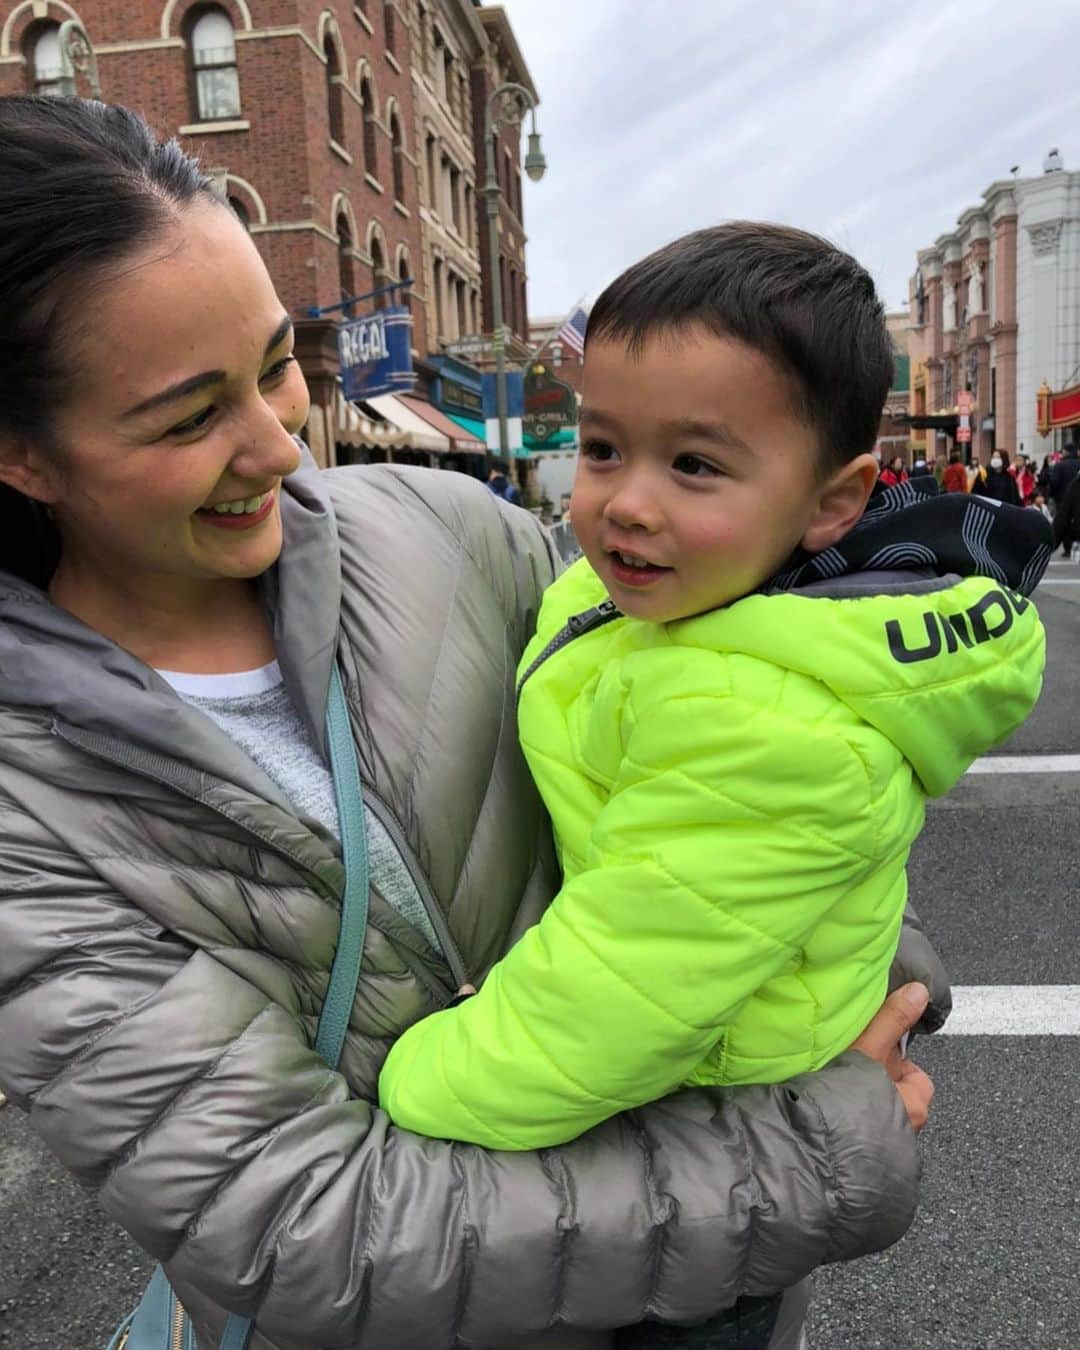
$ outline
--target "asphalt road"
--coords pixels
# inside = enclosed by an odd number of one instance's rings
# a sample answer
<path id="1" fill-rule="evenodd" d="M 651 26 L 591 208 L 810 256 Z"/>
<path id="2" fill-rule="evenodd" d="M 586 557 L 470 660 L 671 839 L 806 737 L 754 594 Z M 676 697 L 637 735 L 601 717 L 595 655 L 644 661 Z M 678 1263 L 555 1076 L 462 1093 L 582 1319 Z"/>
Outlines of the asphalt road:
<path id="1" fill-rule="evenodd" d="M 954 1036 L 921 1042 L 917 1056 L 934 1077 L 939 1091 L 931 1123 L 924 1135 L 925 1178 L 923 1208 L 910 1234 L 888 1253 L 818 1273 L 810 1329 L 810 1350 L 1080 1350 L 1080 1049 L 1074 1036 Z M 1076 904 L 1075 849 L 1080 836 L 1080 774 L 971 776 L 947 801 L 934 807 L 911 864 L 912 895 L 958 985 L 1080 985 L 1080 905 Z M 19 1112 L 0 1110 L 0 1347 L 41 1350 L 63 1344 L 103 1348 L 116 1321 L 134 1303 L 150 1264 L 30 1136 Z M 1046 688 L 1034 717 L 1001 752 L 1012 754 L 1080 753 L 1074 670 L 1080 662 L 1080 567 L 1055 563 L 1037 599 L 1051 638 Z"/>

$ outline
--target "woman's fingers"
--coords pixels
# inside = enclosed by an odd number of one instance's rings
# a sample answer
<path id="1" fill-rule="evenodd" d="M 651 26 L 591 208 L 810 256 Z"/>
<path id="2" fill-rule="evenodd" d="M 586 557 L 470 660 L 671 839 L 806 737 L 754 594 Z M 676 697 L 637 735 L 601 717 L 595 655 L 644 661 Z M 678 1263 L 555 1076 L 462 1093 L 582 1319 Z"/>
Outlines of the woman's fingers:
<path id="1" fill-rule="evenodd" d="M 890 1058 L 896 1052 L 902 1038 L 919 1020 L 929 1000 L 929 992 L 924 985 L 914 982 L 903 986 L 890 996 L 851 1048 L 858 1050 L 888 1067 Z"/>
<path id="2" fill-rule="evenodd" d="M 918 1132 L 926 1125 L 935 1090 L 933 1083 L 927 1074 L 910 1060 L 904 1060 L 902 1064 L 902 1074 L 897 1086 L 913 1129 Z"/>

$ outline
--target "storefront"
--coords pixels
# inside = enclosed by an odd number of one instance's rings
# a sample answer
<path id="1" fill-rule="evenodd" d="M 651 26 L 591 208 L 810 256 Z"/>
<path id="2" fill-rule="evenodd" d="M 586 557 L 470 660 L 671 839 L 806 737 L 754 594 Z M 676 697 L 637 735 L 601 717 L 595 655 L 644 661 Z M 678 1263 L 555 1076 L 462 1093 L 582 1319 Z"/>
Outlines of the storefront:
<path id="1" fill-rule="evenodd" d="M 1043 438 L 1060 432 L 1062 440 L 1076 440 L 1078 436 L 1069 434 L 1069 429 L 1080 428 L 1080 384 L 1055 392 L 1043 381 L 1036 398 L 1036 429 Z"/>

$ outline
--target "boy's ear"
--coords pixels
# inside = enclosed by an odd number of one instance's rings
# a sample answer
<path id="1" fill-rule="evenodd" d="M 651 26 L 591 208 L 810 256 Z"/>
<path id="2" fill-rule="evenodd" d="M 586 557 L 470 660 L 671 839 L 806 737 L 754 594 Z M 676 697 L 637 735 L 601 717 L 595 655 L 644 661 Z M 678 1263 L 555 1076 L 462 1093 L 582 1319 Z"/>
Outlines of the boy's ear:
<path id="1" fill-rule="evenodd" d="M 851 530 L 863 513 L 868 499 L 878 477 L 879 467 L 872 455 L 868 453 L 859 456 L 844 465 L 828 479 L 819 492 L 817 508 L 801 541 L 803 548 L 812 553 L 820 552 L 834 544 Z"/>
<path id="2" fill-rule="evenodd" d="M 21 438 L 0 436 L 0 482 L 14 489 L 23 495 L 47 504 L 55 499 L 54 477 L 40 453 Z"/>

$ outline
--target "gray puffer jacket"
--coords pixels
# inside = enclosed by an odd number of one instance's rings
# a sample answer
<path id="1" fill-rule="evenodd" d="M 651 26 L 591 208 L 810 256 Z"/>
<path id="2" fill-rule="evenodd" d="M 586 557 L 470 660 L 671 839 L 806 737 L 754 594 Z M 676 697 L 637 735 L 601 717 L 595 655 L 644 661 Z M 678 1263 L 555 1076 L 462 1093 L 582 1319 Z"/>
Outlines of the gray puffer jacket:
<path id="1" fill-rule="evenodd" d="M 163 1261 L 205 1348 L 216 1345 L 227 1308 L 257 1317 L 256 1345 L 422 1350 L 438 1347 L 605 1347 L 609 1328 L 651 1316 L 698 1319 L 749 1293 L 786 1287 L 820 1264 L 891 1244 L 910 1224 L 917 1194 L 917 1150 L 897 1093 L 878 1064 L 850 1052 L 823 1073 L 780 1087 L 680 1094 L 543 1154 L 495 1154 L 399 1132 L 370 1104 L 386 1049 L 409 1023 L 446 1003 L 464 979 L 478 980 L 548 902 L 558 882 L 546 822 L 515 742 L 514 671 L 555 563 L 536 522 L 467 478 L 423 470 L 347 469 L 319 475 L 309 459 L 283 493 L 286 548 L 264 582 L 285 682 L 320 744 L 330 667 L 339 656 L 368 799 L 393 835 L 444 945 L 441 953 L 374 892 L 363 970 L 340 1073 L 330 1071 L 311 1047 L 336 943 L 343 872 L 338 846 L 204 715 L 178 698 L 153 671 L 13 577 L 0 573 L 0 1085 L 65 1164 L 147 1251 Z M 925 948 L 913 970 L 927 977 Z"/>

